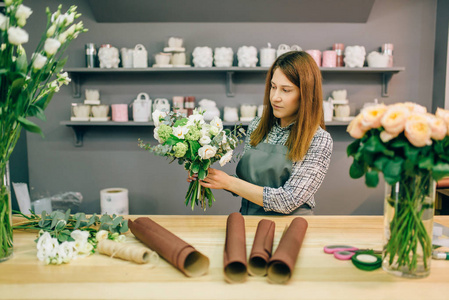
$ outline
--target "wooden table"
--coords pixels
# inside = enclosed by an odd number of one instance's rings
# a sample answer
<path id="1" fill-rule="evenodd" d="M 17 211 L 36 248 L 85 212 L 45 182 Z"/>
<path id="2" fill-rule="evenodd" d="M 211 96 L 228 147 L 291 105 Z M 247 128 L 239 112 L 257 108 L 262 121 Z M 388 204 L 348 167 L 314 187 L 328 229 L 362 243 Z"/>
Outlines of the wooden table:
<path id="1" fill-rule="evenodd" d="M 308 216 L 309 227 L 298 259 L 292 280 L 286 285 L 269 284 L 265 278 L 250 276 L 245 284 L 227 284 L 223 278 L 223 251 L 227 216 L 149 216 L 154 220 L 188 242 L 210 258 L 211 263 L 208 275 L 197 278 L 188 278 L 162 259 L 154 268 L 104 256 L 97 253 L 89 257 L 75 260 L 69 264 L 57 266 L 47 266 L 37 260 L 34 239 L 36 234 L 14 231 L 14 258 L 0 264 L 0 299 L 260 299 L 408 299 L 449 299 L 449 261 L 432 260 L 431 276 L 423 279 L 403 279 L 388 274 L 381 269 L 370 272 L 362 271 L 355 268 L 350 261 L 341 261 L 323 252 L 323 246 L 330 244 L 346 244 L 362 247 L 380 249 L 382 244 L 383 225 L 382 216 Z M 247 248 L 249 254 L 257 225 L 261 217 L 245 217 L 246 225 Z M 270 217 L 276 222 L 275 249 L 286 224 L 290 223 L 293 217 Z M 436 216 L 435 221 L 449 227 L 449 216 Z M 130 240 L 134 239 L 131 233 L 127 233 Z"/>

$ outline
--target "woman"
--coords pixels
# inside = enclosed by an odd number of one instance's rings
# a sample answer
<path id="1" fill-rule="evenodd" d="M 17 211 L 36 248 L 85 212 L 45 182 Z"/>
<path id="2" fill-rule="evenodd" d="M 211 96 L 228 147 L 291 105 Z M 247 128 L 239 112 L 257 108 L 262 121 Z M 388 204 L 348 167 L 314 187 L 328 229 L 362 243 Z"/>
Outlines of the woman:
<path id="1" fill-rule="evenodd" d="M 242 197 L 241 213 L 253 215 L 292 214 L 312 214 L 315 206 L 314 195 L 324 178 L 328 168 L 332 151 L 333 142 L 329 133 L 324 130 L 324 120 L 323 116 L 321 74 L 319 69 L 312 57 L 305 52 L 289 52 L 277 58 L 267 75 L 264 102 L 265 107 L 262 117 L 255 118 L 249 125 L 244 150 L 244 154 L 238 164 L 236 171 L 237 177 L 231 176 L 222 171 L 210 168 L 208 176 L 199 183 L 205 187 L 215 189 L 224 189 Z"/>

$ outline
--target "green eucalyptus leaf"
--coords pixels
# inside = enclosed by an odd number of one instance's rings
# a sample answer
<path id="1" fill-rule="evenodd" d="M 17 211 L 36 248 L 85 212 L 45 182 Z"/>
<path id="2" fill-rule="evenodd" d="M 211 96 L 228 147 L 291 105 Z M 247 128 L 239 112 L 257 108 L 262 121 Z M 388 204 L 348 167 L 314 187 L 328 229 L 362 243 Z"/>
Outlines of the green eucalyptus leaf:
<path id="1" fill-rule="evenodd" d="M 115 227 L 117 227 L 121 222 L 123 218 L 123 217 L 120 216 L 115 218 L 114 219 L 112 223 L 112 226 Z"/>
<path id="2" fill-rule="evenodd" d="M 128 222 L 129 221 L 125 220 L 122 222 L 122 226 L 120 228 L 120 233 L 126 233 L 128 230 Z"/>

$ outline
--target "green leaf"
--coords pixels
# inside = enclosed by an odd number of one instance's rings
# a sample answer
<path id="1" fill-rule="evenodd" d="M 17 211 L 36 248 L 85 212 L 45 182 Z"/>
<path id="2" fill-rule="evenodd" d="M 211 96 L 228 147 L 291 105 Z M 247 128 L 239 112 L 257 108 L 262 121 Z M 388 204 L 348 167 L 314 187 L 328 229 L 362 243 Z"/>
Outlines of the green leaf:
<path id="1" fill-rule="evenodd" d="M 21 93 L 25 82 L 25 78 L 23 77 L 16 79 L 12 82 L 11 87 L 11 96 L 10 94 L 11 99 L 18 99 L 19 94 Z"/>
<path id="2" fill-rule="evenodd" d="M 191 166 L 191 169 L 190 170 L 194 173 L 198 173 L 200 169 L 200 163 L 198 161 L 194 161 Z"/>
<path id="3" fill-rule="evenodd" d="M 170 137 L 165 141 L 164 145 L 168 145 L 173 146 L 178 143 L 184 141 L 180 139 L 174 136 L 175 135 L 170 135 Z"/>
<path id="4" fill-rule="evenodd" d="M 394 158 L 388 161 L 385 165 L 385 166 L 383 170 L 385 181 L 391 185 L 395 183 L 400 180 L 400 176 L 403 170 L 404 159 L 398 157 L 394 157 Z"/>
<path id="5" fill-rule="evenodd" d="M 192 161 L 193 160 L 194 160 L 199 148 L 201 148 L 201 146 L 197 141 L 193 141 L 189 140 L 188 142 L 189 144 L 188 155 Z"/>
<path id="6" fill-rule="evenodd" d="M 187 124 L 188 120 L 187 118 L 183 118 L 181 119 L 176 121 L 174 125 L 174 127 L 176 127 L 183 126 Z"/>
<path id="7" fill-rule="evenodd" d="M 125 220 L 122 223 L 122 225 L 120 229 L 120 233 L 126 233 L 128 230 L 128 222 L 129 221 Z"/>
<path id="8" fill-rule="evenodd" d="M 204 180 L 204 177 L 205 179 L 207 175 L 207 171 L 202 168 L 200 168 L 198 172 L 198 179 L 203 180 Z"/>
<path id="9" fill-rule="evenodd" d="M 45 110 L 48 105 L 50 102 L 52 98 L 55 93 L 56 92 L 52 92 L 44 96 L 37 101 L 36 100 L 35 105 L 39 107 L 44 110 Z"/>
<path id="10" fill-rule="evenodd" d="M 27 69 L 28 65 L 27 59 L 25 51 L 23 51 L 22 54 L 17 57 L 16 62 L 16 71 L 23 73 L 27 73 Z"/>
<path id="11" fill-rule="evenodd" d="M 364 146 L 364 150 L 370 152 L 376 153 L 385 151 L 386 149 L 383 143 L 378 136 L 374 135 L 373 134 L 367 141 Z"/>
<path id="12" fill-rule="evenodd" d="M 357 139 L 355 141 L 350 144 L 347 148 L 346 153 L 347 151 L 347 156 L 353 156 L 358 150 L 360 146 L 360 141 L 361 140 Z"/>
<path id="13" fill-rule="evenodd" d="M 60 73 L 60 72 L 66 63 L 68 58 L 69 57 L 65 57 L 65 58 L 60 60 L 56 62 L 55 63 L 53 73 L 55 74 Z"/>
<path id="14" fill-rule="evenodd" d="M 42 108 L 34 104 L 31 104 L 29 108 L 27 114 L 29 116 L 35 117 L 34 116 L 43 121 L 46 121 L 46 117 Z"/>
<path id="15" fill-rule="evenodd" d="M 211 163 L 210 159 L 207 159 L 202 161 L 203 169 L 206 170 L 208 169 Z"/>
<path id="16" fill-rule="evenodd" d="M 358 161 L 354 159 L 354 160 L 350 167 L 349 173 L 351 178 L 357 179 L 358 178 L 362 177 L 365 173 L 364 164 L 363 164 Z"/>
<path id="17" fill-rule="evenodd" d="M 387 157 L 383 156 L 379 157 L 374 161 L 374 165 L 376 169 L 383 172 L 384 169 L 386 164 L 389 160 Z"/>
<path id="18" fill-rule="evenodd" d="M 378 172 L 372 169 L 368 171 L 365 176 L 365 182 L 368 187 L 375 187 L 377 186 L 379 182 L 379 179 Z"/>
<path id="19" fill-rule="evenodd" d="M 447 176 L 449 176 L 449 164 L 443 163 L 437 163 L 432 169 L 432 177 L 437 181 Z"/>
<path id="20" fill-rule="evenodd" d="M 419 161 L 418 165 L 420 169 L 424 169 L 431 170 L 433 168 L 434 164 L 434 162 L 433 157 L 429 156 L 425 156 L 427 157 L 422 157 Z"/>
<path id="21" fill-rule="evenodd" d="M 44 137 L 43 133 L 39 127 L 39 126 L 32 122 L 20 116 L 19 116 L 17 120 L 26 130 L 31 132 L 38 133 L 43 137 Z"/>

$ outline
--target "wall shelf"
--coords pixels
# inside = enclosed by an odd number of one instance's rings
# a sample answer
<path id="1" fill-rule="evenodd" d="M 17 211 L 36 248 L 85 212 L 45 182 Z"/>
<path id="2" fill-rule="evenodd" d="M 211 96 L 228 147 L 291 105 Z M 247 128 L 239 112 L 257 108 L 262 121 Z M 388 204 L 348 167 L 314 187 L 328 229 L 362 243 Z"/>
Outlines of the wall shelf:
<path id="1" fill-rule="evenodd" d="M 181 73 L 204 72 L 219 72 L 225 74 L 226 93 L 228 97 L 234 97 L 234 87 L 233 76 L 237 73 L 251 72 L 260 73 L 267 72 L 269 68 L 263 67 L 246 68 L 242 67 L 230 67 L 226 68 L 218 67 L 199 68 L 195 67 L 174 68 L 140 68 L 136 69 L 132 68 L 118 68 L 114 69 L 92 68 L 68 68 L 64 69 L 69 73 L 72 80 L 73 97 L 77 98 L 81 98 L 81 77 L 97 74 L 135 74 L 158 73 Z M 363 74 L 382 74 L 382 97 L 388 97 L 388 89 L 389 83 L 393 75 L 405 70 L 405 67 L 380 68 L 372 68 L 368 67 L 358 68 L 339 67 L 333 68 L 327 68 L 321 67 L 320 69 L 323 74 L 330 73 L 350 74 L 354 73 Z"/>
<path id="2" fill-rule="evenodd" d="M 149 127 L 154 126 L 154 122 L 136 122 L 132 121 L 124 122 L 115 122 L 111 121 L 103 122 L 76 121 L 75 121 L 61 121 L 60 124 L 72 128 L 74 135 L 74 147 L 83 147 L 83 139 L 85 132 L 91 128 L 98 127 Z M 237 122 L 239 123 L 231 122 L 223 122 L 223 127 L 232 127 L 240 124 L 244 127 L 248 126 L 250 122 Z M 347 126 L 350 122 L 334 121 L 326 122 L 326 126 Z"/>

